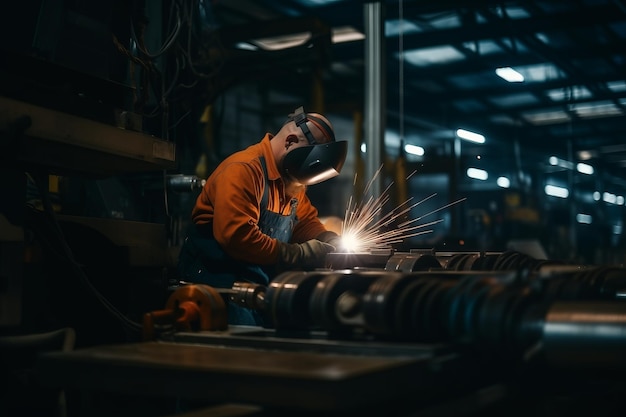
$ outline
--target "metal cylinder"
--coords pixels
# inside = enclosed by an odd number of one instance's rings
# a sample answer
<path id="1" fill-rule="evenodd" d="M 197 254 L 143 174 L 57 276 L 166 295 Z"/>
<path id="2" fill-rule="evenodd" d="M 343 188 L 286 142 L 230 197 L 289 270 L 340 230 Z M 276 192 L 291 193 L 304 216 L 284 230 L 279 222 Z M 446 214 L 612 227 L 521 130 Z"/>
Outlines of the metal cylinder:
<path id="1" fill-rule="evenodd" d="M 169 189 L 173 191 L 180 192 L 193 192 L 202 189 L 207 180 L 205 180 L 193 175 L 171 175 L 167 177 L 167 184 Z"/>
<path id="2" fill-rule="evenodd" d="M 574 301 L 570 302 L 557 302 L 552 305 L 547 312 L 543 326 L 543 336 L 542 340 L 545 357 L 548 364 L 561 367 L 605 369 L 626 368 L 626 303 L 619 301 L 591 301 L 583 302 Z"/>
<path id="3" fill-rule="evenodd" d="M 259 310 L 265 310 L 265 295 L 266 287 L 260 284 L 245 282 L 238 282 L 233 283 L 232 290 L 229 296 L 229 300 L 243 307 Z"/>

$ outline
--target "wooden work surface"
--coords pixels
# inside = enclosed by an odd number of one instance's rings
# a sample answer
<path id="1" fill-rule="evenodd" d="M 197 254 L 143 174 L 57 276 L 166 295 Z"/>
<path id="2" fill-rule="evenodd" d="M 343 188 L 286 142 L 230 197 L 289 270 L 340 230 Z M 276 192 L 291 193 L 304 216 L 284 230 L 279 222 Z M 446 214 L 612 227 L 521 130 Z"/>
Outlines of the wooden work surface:
<path id="1" fill-rule="evenodd" d="M 44 354 L 38 362 L 38 369 L 44 384 L 72 389 L 160 396 L 176 396 L 185 398 L 259 404 L 265 406 L 318 411 L 338 411 L 384 404 L 403 397 L 420 397 L 440 385 L 441 361 L 435 367 L 430 357 L 353 355 L 222 346 L 200 344 L 156 341 L 152 342 L 97 346 L 64 353 L 52 352 Z"/>

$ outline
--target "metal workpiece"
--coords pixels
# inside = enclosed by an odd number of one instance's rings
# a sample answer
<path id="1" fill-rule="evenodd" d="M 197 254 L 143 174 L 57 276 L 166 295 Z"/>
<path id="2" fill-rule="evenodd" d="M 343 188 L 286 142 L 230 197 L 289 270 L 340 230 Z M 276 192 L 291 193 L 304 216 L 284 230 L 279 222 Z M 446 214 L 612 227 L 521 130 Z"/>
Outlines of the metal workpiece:
<path id="1" fill-rule="evenodd" d="M 385 270 L 392 271 L 412 272 L 413 271 L 424 271 L 432 269 L 440 269 L 442 266 L 438 258 L 435 255 L 433 250 L 428 252 L 398 252 L 393 254 L 388 260 L 385 265 Z"/>
<path id="2" fill-rule="evenodd" d="M 380 269 L 384 267 L 393 253 L 393 251 L 370 251 L 357 253 L 347 252 L 331 252 L 326 255 L 326 263 L 327 267 L 334 270 L 349 269 L 366 269 L 371 268 Z"/>
<path id="3" fill-rule="evenodd" d="M 587 310 L 586 302 L 599 303 L 605 313 L 613 308 L 616 316 L 621 318 L 622 312 L 618 292 L 626 275 L 623 270 L 600 268 L 586 268 L 577 275 L 554 276 L 548 278 L 523 271 L 438 271 L 395 272 L 383 270 L 347 270 L 293 271 L 281 275 L 271 283 L 266 296 L 269 327 L 279 331 L 303 331 L 324 330 L 332 337 L 348 339 L 366 334 L 376 339 L 400 342 L 445 343 L 491 354 L 495 358 L 524 361 L 529 350 L 538 346 L 550 347 L 551 353 L 565 346 L 556 340 L 554 312 L 564 309 L 560 303 L 577 300 Z M 572 318 L 566 327 L 561 326 L 563 340 L 597 346 L 599 352 L 607 337 L 604 333 L 580 332 L 577 327 L 584 324 Z M 623 343 L 626 326 L 623 321 L 615 320 L 610 334 Z M 608 327 L 597 314 L 598 322 L 586 324 L 592 328 L 597 324 L 602 329 Z M 574 361 L 575 357 L 564 355 L 560 362 Z"/>
<path id="4" fill-rule="evenodd" d="M 547 363 L 553 366 L 562 367 L 573 367 L 583 369 L 626 369 L 626 303 L 622 300 L 617 301 L 563 301 L 555 302 L 548 310 L 542 326 L 542 347 Z"/>
<path id="5" fill-rule="evenodd" d="M 175 289 L 163 310 L 154 311 L 144 316 L 144 342 L 119 345 L 96 346 L 72 352 L 44 354 L 38 366 L 45 384 L 96 391 L 143 394 L 213 401 L 233 401 L 259 405 L 268 416 L 277 410 L 284 413 L 321 412 L 345 415 L 384 414 L 391 404 L 408 412 L 396 416 L 415 415 L 415 410 L 427 410 L 433 399 L 446 403 L 461 394 L 477 399 L 487 387 L 501 387 L 505 396 L 512 375 L 527 375 L 533 387 L 563 372 L 585 369 L 620 378 L 626 366 L 626 305 L 620 297 L 626 273 L 622 268 L 591 267 L 546 269 L 521 256 L 494 254 L 489 261 L 494 270 L 464 269 L 468 265 L 487 261 L 483 253 L 445 255 L 451 269 L 435 268 L 423 271 L 403 271 L 374 268 L 321 269 L 310 271 L 287 271 L 275 276 L 267 286 L 246 282 L 235 282 L 231 288 L 216 289 L 202 284 L 187 283 Z M 227 302 L 258 311 L 266 320 L 265 327 L 227 325 Z M 421 252 L 414 257 L 403 253 L 393 261 L 410 269 L 418 264 L 411 261 L 433 253 Z M 517 262 L 527 267 L 509 269 Z"/>
<path id="6" fill-rule="evenodd" d="M 233 283 L 232 289 L 228 293 L 229 301 L 244 307 L 256 310 L 263 311 L 266 309 L 265 295 L 266 291 L 266 286 L 260 284 L 254 283 L 237 281 Z"/>
<path id="7" fill-rule="evenodd" d="M 240 306 L 259 311 L 265 318 L 265 329 L 281 334 L 323 332 L 330 338 L 349 340 L 360 338 L 398 342 L 451 344 L 478 352 L 486 352 L 495 358 L 526 361 L 530 349 L 545 348 L 541 353 L 552 355 L 570 342 L 596 346 L 599 352 L 605 342 L 612 346 L 623 340 L 626 320 L 616 320 L 610 324 L 610 333 L 617 340 L 609 340 L 603 331 L 609 324 L 603 322 L 605 315 L 587 313 L 580 317 L 597 319 L 586 324 L 576 318 L 576 306 L 587 312 L 590 303 L 597 303 L 605 314 L 613 308 L 616 317 L 622 317 L 623 305 L 618 293 L 626 286 L 626 271 L 622 268 L 610 267 L 555 268 L 548 275 L 545 263 L 532 264 L 529 258 L 509 253 L 499 253 L 489 261 L 494 270 L 457 269 L 463 262 L 447 262 L 446 266 L 453 269 L 434 268 L 423 271 L 402 271 L 378 268 L 301 271 L 286 271 L 275 277 L 268 286 L 244 282 L 235 282 L 232 288 L 216 290 L 222 297 Z M 390 257 L 396 265 L 410 265 L 407 269 L 414 269 L 415 261 L 427 255 L 429 264 L 435 260 L 429 252 L 396 254 Z M 483 254 L 469 253 L 452 255 L 460 259 L 482 262 L 488 258 Z M 556 313 L 563 310 L 565 305 L 569 305 L 569 320 L 566 327 Z M 513 261 L 526 265 L 519 270 L 508 267 Z M 575 356 L 563 355 L 560 362 L 575 361 Z M 561 304 L 575 301 L 581 304 Z M 192 291 L 194 284 L 184 291 Z"/>
<path id="8" fill-rule="evenodd" d="M 362 252 L 334 252 L 327 254 L 326 261 L 327 267 L 333 269 L 383 269 L 387 271 L 409 272 L 422 271 L 448 270 L 463 271 L 523 270 L 535 272 L 552 268 L 561 268 L 571 270 L 581 267 L 568 264 L 559 260 L 536 259 L 524 253 L 516 251 L 494 252 L 477 251 L 459 252 L 448 252 L 442 251 L 413 249 L 404 252 L 390 250 L 374 250 Z"/>

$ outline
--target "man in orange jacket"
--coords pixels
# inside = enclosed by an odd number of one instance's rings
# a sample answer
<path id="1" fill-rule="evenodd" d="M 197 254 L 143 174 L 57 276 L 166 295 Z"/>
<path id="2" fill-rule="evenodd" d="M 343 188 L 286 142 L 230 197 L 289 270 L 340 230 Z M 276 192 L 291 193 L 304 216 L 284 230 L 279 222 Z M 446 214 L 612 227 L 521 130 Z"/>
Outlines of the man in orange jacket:
<path id="1" fill-rule="evenodd" d="M 300 106 L 275 135 L 267 133 L 261 141 L 226 158 L 208 178 L 191 213 L 193 224 L 179 254 L 178 270 L 182 280 L 207 284 L 217 288 L 232 288 L 234 281 L 245 281 L 267 285 L 273 276 L 284 270 L 324 267 L 326 254 L 337 249 L 340 237 L 334 232 L 327 230 L 318 218 L 318 212 L 307 196 L 306 187 L 339 175 L 347 154 L 347 141 L 335 141 L 333 128 L 326 117 L 317 113 L 306 113 Z M 263 325 L 262 318 L 258 312 L 228 303 L 229 324 Z"/>

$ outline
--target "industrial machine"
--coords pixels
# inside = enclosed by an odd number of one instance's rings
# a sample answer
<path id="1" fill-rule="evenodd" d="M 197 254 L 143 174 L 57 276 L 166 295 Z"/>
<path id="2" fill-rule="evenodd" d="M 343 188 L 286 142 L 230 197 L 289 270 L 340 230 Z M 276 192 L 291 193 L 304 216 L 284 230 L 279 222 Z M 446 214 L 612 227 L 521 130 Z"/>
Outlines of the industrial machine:
<path id="1" fill-rule="evenodd" d="M 563 395 L 562 388 L 574 384 L 585 393 L 571 398 L 568 406 L 597 397 L 598 386 L 606 397 L 598 407 L 611 412 L 618 405 L 610 399 L 623 388 L 619 375 L 626 367 L 626 305 L 623 299 L 626 286 L 626 270 L 619 267 L 600 267 L 537 259 L 516 251 L 496 253 L 441 253 L 418 250 L 409 252 L 335 253 L 328 255 L 327 264 L 341 264 L 341 268 L 282 272 L 267 287 L 238 281 L 231 289 L 219 289 L 201 284 L 181 283 L 173 287 L 163 309 L 144 313 L 142 342 L 112 345 L 44 355 L 39 364 L 47 382 L 54 385 L 89 391 L 180 398 L 212 407 L 224 403 L 246 405 L 251 416 L 287 413 L 361 414 L 366 411 L 391 415 L 461 415 L 500 410 L 525 397 L 525 406 L 511 412 L 516 415 L 547 404 L 546 397 Z M 227 325 L 227 302 L 261 311 L 267 322 L 262 327 Z"/>

